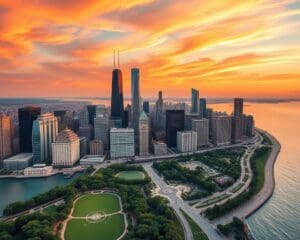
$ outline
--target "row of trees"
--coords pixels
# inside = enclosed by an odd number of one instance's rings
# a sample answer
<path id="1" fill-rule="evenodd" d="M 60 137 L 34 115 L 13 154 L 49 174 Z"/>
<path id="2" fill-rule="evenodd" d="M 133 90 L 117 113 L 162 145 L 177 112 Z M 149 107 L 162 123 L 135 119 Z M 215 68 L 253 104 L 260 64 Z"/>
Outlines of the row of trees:
<path id="1" fill-rule="evenodd" d="M 48 240 L 55 240 L 60 238 L 52 232 L 55 223 L 66 218 L 70 211 L 74 200 L 81 193 L 89 190 L 104 189 L 113 190 L 118 192 L 122 200 L 124 211 L 130 214 L 136 220 L 134 225 L 130 224 L 125 239 L 137 240 L 148 239 L 158 240 L 162 239 L 171 240 L 183 240 L 184 236 L 182 228 L 173 211 L 168 205 L 167 201 L 160 197 L 151 197 L 150 193 L 152 188 L 151 180 L 147 175 L 146 179 L 134 181 L 126 182 L 114 177 L 118 172 L 126 170 L 136 170 L 143 171 L 143 167 L 116 164 L 104 169 L 99 170 L 94 176 L 81 176 L 65 187 L 55 188 L 28 201 L 24 202 L 13 203 L 6 208 L 6 215 L 10 212 L 15 213 L 28 209 L 26 204 L 31 203 L 31 206 L 36 206 L 37 203 L 44 203 L 55 198 L 64 197 L 65 204 L 57 207 L 56 212 L 46 213 L 37 213 L 25 215 L 17 218 L 18 220 L 0 224 L 0 239 L 8 240 L 13 239 Z M 14 206 L 18 206 L 18 210 L 13 210 Z"/>
<path id="2" fill-rule="evenodd" d="M 236 240 L 246 240 L 248 239 L 246 234 L 245 233 L 244 229 L 244 225 L 243 221 L 236 217 L 233 217 L 233 221 L 231 223 L 224 225 L 219 224 L 218 226 L 217 226 L 221 233 L 222 233 L 226 236 L 228 236 L 232 233 L 233 233 Z"/>
<path id="3" fill-rule="evenodd" d="M 258 180 L 261 176 L 258 176 L 257 165 L 257 160 L 260 159 L 269 157 L 270 149 L 269 147 L 263 147 L 261 148 L 256 150 L 252 157 L 251 156 L 250 162 L 251 168 L 253 172 L 253 177 L 248 189 L 236 197 L 232 199 L 227 200 L 226 202 L 220 205 L 216 205 L 213 207 L 207 209 L 205 213 L 207 217 L 211 220 L 212 220 L 225 214 L 247 201 L 260 190 L 258 184 Z"/>

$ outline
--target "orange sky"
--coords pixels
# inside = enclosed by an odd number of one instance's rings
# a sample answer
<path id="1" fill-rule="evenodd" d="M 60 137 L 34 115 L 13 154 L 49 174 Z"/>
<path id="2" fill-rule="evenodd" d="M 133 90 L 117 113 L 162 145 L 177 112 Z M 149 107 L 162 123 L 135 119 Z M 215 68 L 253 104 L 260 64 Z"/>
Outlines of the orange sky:
<path id="1" fill-rule="evenodd" d="M 111 89 L 111 74 L 113 59 L 113 49 L 120 49 L 121 65 L 124 81 L 125 95 L 129 97 L 130 81 L 130 67 L 137 67 L 141 68 L 141 94 L 145 97 L 155 97 L 160 88 L 166 97 L 189 97 L 191 87 L 200 89 L 200 96 L 213 97 L 300 97 L 300 5 L 298 1 L 284 0 L 279 1 L 269 0 L 230 0 L 226 1 L 208 0 L 133 0 L 129 1 L 93 0 L 43 0 L 39 1 L 19 0 L 0 0 L 0 97 L 63 97 L 78 96 L 109 97 Z"/>

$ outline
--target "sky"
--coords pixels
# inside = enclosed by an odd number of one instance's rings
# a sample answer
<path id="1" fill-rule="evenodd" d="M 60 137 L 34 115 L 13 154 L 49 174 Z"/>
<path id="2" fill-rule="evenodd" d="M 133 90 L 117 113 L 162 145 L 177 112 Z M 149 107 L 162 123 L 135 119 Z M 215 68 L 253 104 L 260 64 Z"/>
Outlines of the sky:
<path id="1" fill-rule="evenodd" d="M 300 98 L 300 2 L 289 0 L 221 0 L 122 0 L 118 1 L 106 0 L 0 0 L 0 97 L 111 97 L 111 74 L 113 67 L 114 48 L 120 50 L 120 65 L 123 75 L 125 96 L 130 98 L 130 69 L 134 67 L 140 68 L 141 80 L 140 84 L 142 97 L 156 97 L 158 90 L 162 90 L 165 97 L 190 97 L 190 88 L 198 88 L 202 97 Z"/>

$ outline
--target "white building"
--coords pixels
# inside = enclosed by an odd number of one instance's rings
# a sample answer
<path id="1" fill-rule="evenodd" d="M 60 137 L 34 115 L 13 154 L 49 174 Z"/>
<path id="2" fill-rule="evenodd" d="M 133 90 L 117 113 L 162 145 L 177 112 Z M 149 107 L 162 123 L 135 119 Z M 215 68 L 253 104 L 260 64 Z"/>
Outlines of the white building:
<path id="1" fill-rule="evenodd" d="M 178 132 L 177 133 L 177 150 L 180 152 L 189 152 L 196 151 L 197 149 L 197 132 L 191 131 L 180 131 Z"/>
<path id="2" fill-rule="evenodd" d="M 167 152 L 167 147 L 166 143 L 165 143 L 161 141 L 153 141 L 154 155 L 158 156 L 163 155 L 167 155 L 168 151 Z"/>
<path id="3" fill-rule="evenodd" d="M 80 142 L 79 138 L 73 131 L 69 129 L 65 129 L 59 133 L 55 141 L 52 145 L 52 149 L 53 159 L 52 164 L 53 166 L 70 167 L 74 165 L 80 158 Z"/>
<path id="4" fill-rule="evenodd" d="M 40 163 L 45 162 L 49 160 L 51 160 L 52 152 L 52 144 L 54 141 L 58 133 L 58 122 L 56 117 L 51 113 L 46 113 L 41 115 L 33 122 L 32 133 L 32 143 L 33 159 L 33 163 Z"/>
<path id="5" fill-rule="evenodd" d="M 105 159 L 105 156 L 97 155 L 87 155 L 83 157 L 80 160 L 80 165 L 97 165 L 103 163 Z"/>
<path id="6" fill-rule="evenodd" d="M 17 170 L 22 170 L 28 167 L 32 164 L 32 160 L 33 156 L 32 153 L 21 153 L 19 154 L 14 156 L 3 160 L 3 168 L 6 169 L 14 171 Z"/>
<path id="7" fill-rule="evenodd" d="M 44 176 L 48 176 L 52 174 L 53 168 L 52 166 L 47 166 L 44 164 L 36 164 L 32 166 L 34 167 L 29 167 L 24 169 L 24 175 L 26 176 L 35 177 Z"/>
<path id="8" fill-rule="evenodd" d="M 209 120 L 204 118 L 200 119 L 196 119 L 192 120 L 192 131 L 198 132 L 197 133 L 197 146 L 199 147 L 203 146 L 208 145 L 209 141 Z"/>
<path id="9" fill-rule="evenodd" d="M 132 157 L 135 155 L 134 136 L 134 129 L 130 128 L 111 128 L 110 133 L 110 155 L 111 159 L 113 159 L 125 157 Z"/>
<path id="10" fill-rule="evenodd" d="M 219 146 L 223 145 L 227 145 L 231 143 L 231 125 L 232 127 L 231 121 L 231 117 L 227 115 L 220 115 L 216 116 L 213 116 L 212 121 L 212 141 L 215 145 Z"/>
<path id="11" fill-rule="evenodd" d="M 149 155 L 149 121 L 148 117 L 144 111 L 141 112 L 139 119 L 139 155 L 141 156 L 145 156 Z"/>

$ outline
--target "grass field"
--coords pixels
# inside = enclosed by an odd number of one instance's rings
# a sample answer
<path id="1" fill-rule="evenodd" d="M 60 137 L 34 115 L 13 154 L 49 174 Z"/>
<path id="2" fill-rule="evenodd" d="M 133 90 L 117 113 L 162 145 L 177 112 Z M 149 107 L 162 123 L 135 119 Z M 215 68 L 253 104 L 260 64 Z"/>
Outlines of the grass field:
<path id="1" fill-rule="evenodd" d="M 106 214 L 112 213 L 120 211 L 120 209 L 118 197 L 112 194 L 108 193 L 104 193 L 100 194 L 91 194 L 85 195 L 79 198 L 76 202 L 74 210 L 72 216 L 77 217 L 84 217 L 88 214 L 92 212 L 100 211 L 105 213 Z"/>
<path id="2" fill-rule="evenodd" d="M 116 174 L 116 177 L 123 180 L 143 180 L 145 178 L 145 174 L 144 173 L 140 171 L 136 171 L 132 170 L 133 171 L 123 171 Z"/>
<path id="3" fill-rule="evenodd" d="M 209 240 L 207 236 L 202 230 L 182 209 L 180 209 L 184 216 L 188 222 L 190 226 L 193 236 L 193 239 L 196 240 Z"/>
<path id="4" fill-rule="evenodd" d="M 43 212 L 49 214 L 49 213 L 53 213 L 56 212 L 57 207 L 53 204 L 43 209 Z"/>
<path id="5" fill-rule="evenodd" d="M 94 223 L 90 223 L 83 219 L 73 219 L 68 222 L 68 226 L 65 233 L 65 240 L 84 240 L 82 239 L 90 240 L 115 240 L 125 231 L 124 216 L 121 214 L 116 214 L 107 217 L 103 222 Z"/>

